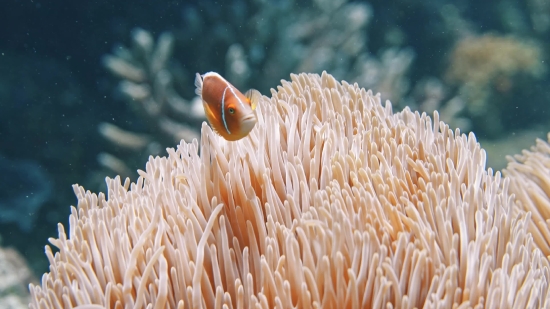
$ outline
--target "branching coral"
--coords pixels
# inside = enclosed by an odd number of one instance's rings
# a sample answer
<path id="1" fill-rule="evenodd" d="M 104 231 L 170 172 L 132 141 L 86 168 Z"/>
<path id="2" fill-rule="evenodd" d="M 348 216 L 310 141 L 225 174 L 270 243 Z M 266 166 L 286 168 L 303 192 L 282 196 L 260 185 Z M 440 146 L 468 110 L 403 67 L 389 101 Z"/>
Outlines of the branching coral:
<path id="1" fill-rule="evenodd" d="M 258 106 L 258 123 L 248 137 L 236 142 L 227 142 L 203 125 L 199 156 L 199 142 L 181 143 L 176 150 L 168 149 L 168 157 L 151 157 L 136 183 L 121 182 L 120 178 L 108 179 L 108 193 L 96 195 L 75 185 L 79 208 L 72 208 L 68 235 L 59 224 L 59 238 L 50 240 L 60 251 L 54 255 L 48 246 L 46 252 L 51 264 L 50 272 L 43 275 L 41 286 L 31 286 L 32 308 L 147 308 L 246 308 L 258 306 L 264 308 L 389 308 L 466 308 L 531 308 L 549 305 L 548 262 L 527 231 L 531 216 L 513 210 L 516 205 L 508 192 L 508 182 L 485 168 L 485 154 L 472 134 L 468 137 L 440 122 L 436 111 L 433 118 L 406 110 L 394 114 L 389 103 L 383 106 L 378 95 L 324 74 L 294 74 Z"/>
<path id="2" fill-rule="evenodd" d="M 147 133 L 136 133 L 120 128 L 114 124 L 106 123 L 100 124 L 99 129 L 100 134 L 123 150 L 135 154 L 157 155 L 163 147 L 159 145 L 176 143 L 183 139 L 189 141 L 200 136 L 197 131 L 199 124 L 204 118 L 204 113 L 200 101 L 190 102 L 184 99 L 173 84 L 174 72 L 170 70 L 169 63 L 173 46 L 173 36 L 168 33 L 163 33 L 155 44 L 153 37 L 149 32 L 139 28 L 132 31 L 133 47 L 129 49 L 119 46 L 114 49 L 114 54 L 104 56 L 103 62 L 107 69 L 117 76 L 121 78 L 119 89 L 125 96 L 132 110 L 136 111 L 148 126 Z M 122 160 L 111 154 L 103 153 L 98 157 L 101 165 L 123 176 L 130 176 L 129 156 Z"/>

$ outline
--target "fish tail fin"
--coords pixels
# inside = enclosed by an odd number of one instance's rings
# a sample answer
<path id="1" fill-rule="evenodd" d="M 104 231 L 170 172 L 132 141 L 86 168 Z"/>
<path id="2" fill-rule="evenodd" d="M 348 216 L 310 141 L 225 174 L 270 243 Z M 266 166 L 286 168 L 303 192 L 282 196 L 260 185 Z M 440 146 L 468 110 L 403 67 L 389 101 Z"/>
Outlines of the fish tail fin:
<path id="1" fill-rule="evenodd" d="M 245 94 L 250 103 L 252 110 L 255 110 L 262 96 L 260 92 L 259 91 L 254 89 L 249 89 Z"/>
<path id="2" fill-rule="evenodd" d="M 203 80 L 200 74 L 198 73 L 196 73 L 195 84 L 196 90 L 195 88 L 195 93 L 202 98 L 202 92 Z"/>

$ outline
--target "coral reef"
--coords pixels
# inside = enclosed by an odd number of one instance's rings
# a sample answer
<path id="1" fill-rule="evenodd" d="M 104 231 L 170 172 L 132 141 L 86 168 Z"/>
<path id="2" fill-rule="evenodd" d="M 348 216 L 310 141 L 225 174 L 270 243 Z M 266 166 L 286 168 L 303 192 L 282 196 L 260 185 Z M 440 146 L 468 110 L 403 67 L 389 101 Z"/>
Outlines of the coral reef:
<path id="1" fill-rule="evenodd" d="M 181 142 L 177 149 L 167 149 L 168 157 L 151 157 L 136 183 L 107 178 L 108 192 L 96 195 L 77 185 L 78 208 L 72 207 L 68 231 L 59 223 L 59 238 L 49 240 L 60 251 L 54 254 L 49 246 L 46 253 L 51 264 L 40 285 L 31 285 L 31 308 L 110 308 L 135 307 L 183 308 L 314 307 L 379 308 L 448 307 L 521 308 L 546 307 L 550 304 L 548 261 L 529 232 L 530 214 L 521 211 L 508 191 L 510 181 L 485 168 L 485 154 L 472 134 L 467 136 L 441 122 L 436 111 L 433 118 L 405 109 L 394 114 L 390 103 L 382 106 L 380 96 L 348 82 L 339 83 L 330 74 L 294 74 L 258 106 L 258 123 L 248 137 L 236 142 L 227 142 L 203 125 L 199 151 L 199 141 Z"/>

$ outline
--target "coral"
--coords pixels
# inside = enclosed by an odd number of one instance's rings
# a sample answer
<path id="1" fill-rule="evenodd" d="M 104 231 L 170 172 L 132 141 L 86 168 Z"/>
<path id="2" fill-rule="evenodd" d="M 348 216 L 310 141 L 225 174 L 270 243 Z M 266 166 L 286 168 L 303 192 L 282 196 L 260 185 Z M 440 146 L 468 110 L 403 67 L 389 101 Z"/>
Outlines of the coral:
<path id="1" fill-rule="evenodd" d="M 507 100 L 498 99 L 498 93 L 511 97 L 519 76 L 526 76 L 532 79 L 540 78 L 545 70 L 542 60 L 542 51 L 537 44 L 509 36 L 508 37 L 491 34 L 484 35 L 467 37 L 458 42 L 451 54 L 449 67 L 447 73 L 447 78 L 450 83 L 458 86 L 460 95 L 467 104 L 467 110 L 472 117 L 477 117 L 478 121 L 487 124 L 481 129 L 492 134 L 504 128 L 502 121 L 506 112 L 513 107 L 503 106 Z"/>
<path id="2" fill-rule="evenodd" d="M 49 240 L 60 251 L 54 254 L 50 246 L 45 249 L 51 265 L 40 286 L 31 285 L 32 301 L 29 308 L 111 308 L 134 307 L 180 308 L 263 307 L 380 308 L 447 307 L 521 308 L 549 306 L 548 261 L 528 233 L 530 214 L 519 211 L 508 191 L 509 181 L 485 168 L 485 154 L 472 133 L 468 136 L 452 130 L 434 112 L 434 118 L 405 110 L 394 113 L 390 104 L 382 105 L 380 96 L 347 82 L 338 83 L 330 74 L 294 74 L 258 105 L 258 124 L 248 137 L 236 142 L 227 142 L 203 125 L 199 151 L 199 141 L 181 142 L 177 149 L 168 149 L 168 157 L 151 157 L 136 183 L 107 178 L 108 192 L 96 195 L 75 184 L 78 206 L 71 209 L 68 231 L 59 223 L 59 238 Z"/>
<path id="3" fill-rule="evenodd" d="M 491 34 L 488 34 L 477 37 L 471 37 L 461 40 L 455 48 L 451 57 L 451 62 L 448 73 L 448 78 L 453 82 L 463 84 L 467 83 L 474 87 L 486 88 L 490 83 L 496 83 L 494 86 L 502 88 L 506 88 L 505 82 L 499 79 L 509 78 L 518 73 L 526 73 L 535 76 L 541 75 L 541 51 L 538 46 L 532 43 L 524 42 L 512 37 L 504 37 Z M 473 96 L 478 95 L 474 91 Z M 503 84 L 496 84 L 499 82 Z"/>
<path id="4" fill-rule="evenodd" d="M 121 46 L 115 47 L 113 55 L 104 55 L 103 62 L 106 68 L 121 79 L 119 87 L 131 108 L 139 114 L 144 123 L 148 125 L 148 130 L 142 134 L 123 129 L 111 123 L 103 123 L 99 125 L 99 131 L 101 135 L 119 147 L 125 158 L 121 159 L 111 154 L 103 153 L 98 156 L 98 160 L 102 166 L 123 176 L 133 176 L 129 162 L 134 162 L 149 155 L 157 155 L 163 149 L 163 145 L 176 143 L 183 139 L 189 141 L 198 137 L 199 124 L 204 120 L 204 112 L 199 100 L 192 102 L 183 99 L 174 84 L 174 74 L 169 65 L 174 40 L 171 34 L 167 33 L 161 34 L 156 44 L 148 31 L 137 28 L 132 33 L 132 48 L 128 49 Z M 128 153 L 139 154 L 136 158 L 129 158 Z"/>

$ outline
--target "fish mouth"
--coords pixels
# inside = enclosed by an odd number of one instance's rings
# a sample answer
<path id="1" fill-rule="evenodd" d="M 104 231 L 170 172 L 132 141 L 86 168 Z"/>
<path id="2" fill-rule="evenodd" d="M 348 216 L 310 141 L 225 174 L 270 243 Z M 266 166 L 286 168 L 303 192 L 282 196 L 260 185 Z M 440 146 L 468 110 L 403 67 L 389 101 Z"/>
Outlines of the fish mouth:
<path id="1" fill-rule="evenodd" d="M 256 116 L 252 113 L 242 118 L 241 123 L 241 128 L 243 132 L 248 132 L 252 130 L 255 125 L 257 121 L 257 120 Z"/>

